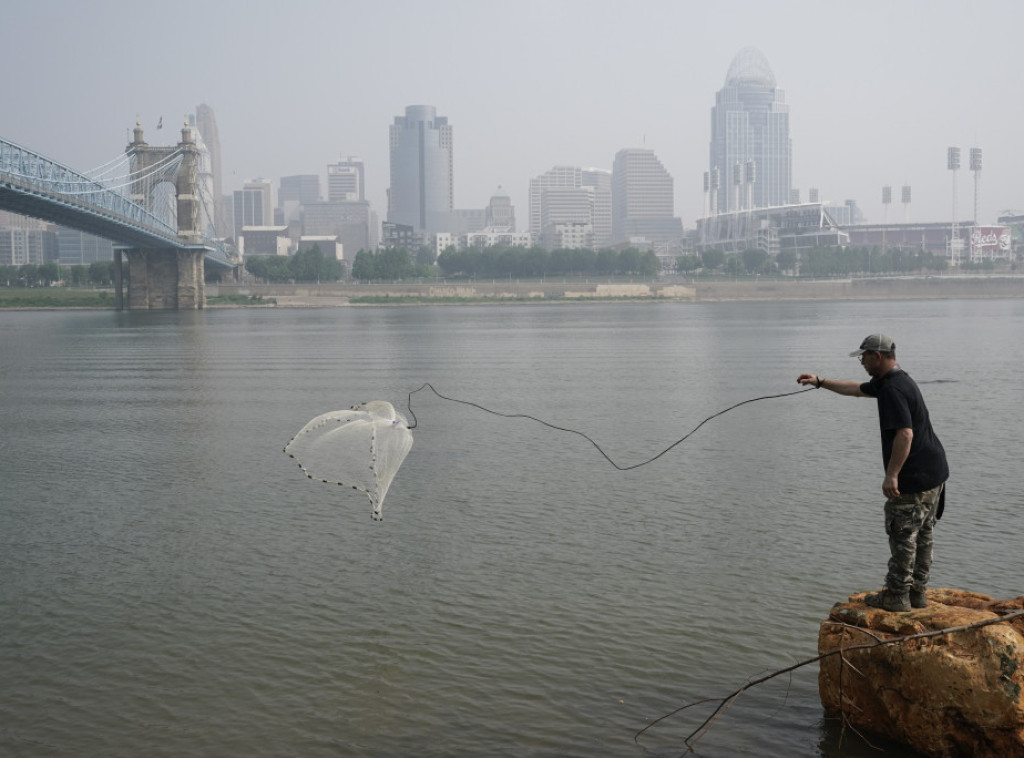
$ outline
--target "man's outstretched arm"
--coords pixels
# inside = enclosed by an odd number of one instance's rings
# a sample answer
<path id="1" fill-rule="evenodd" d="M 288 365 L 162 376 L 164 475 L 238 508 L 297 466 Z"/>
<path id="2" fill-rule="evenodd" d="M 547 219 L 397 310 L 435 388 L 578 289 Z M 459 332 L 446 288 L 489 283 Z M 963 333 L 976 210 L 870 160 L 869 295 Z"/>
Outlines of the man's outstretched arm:
<path id="1" fill-rule="evenodd" d="M 854 397 L 868 397 L 860 389 L 860 383 L 853 381 L 844 380 L 826 379 L 817 375 L 808 373 L 803 373 L 797 378 L 797 382 L 802 385 L 809 385 L 830 390 L 835 393 L 842 395 Z"/>

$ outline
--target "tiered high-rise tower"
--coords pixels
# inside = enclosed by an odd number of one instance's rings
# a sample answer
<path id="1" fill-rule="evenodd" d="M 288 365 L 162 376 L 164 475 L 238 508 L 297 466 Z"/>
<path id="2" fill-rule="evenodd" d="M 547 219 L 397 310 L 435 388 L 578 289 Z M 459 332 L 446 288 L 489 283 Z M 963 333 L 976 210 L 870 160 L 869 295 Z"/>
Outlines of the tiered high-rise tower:
<path id="1" fill-rule="evenodd" d="M 724 86 L 716 95 L 716 103 L 711 111 L 710 172 L 721 177 L 712 206 L 722 213 L 754 207 L 780 206 L 790 203 L 792 184 L 792 146 L 789 134 L 789 107 L 784 101 L 784 91 L 776 87 L 775 77 L 764 55 L 756 48 L 741 49 L 731 63 Z"/>

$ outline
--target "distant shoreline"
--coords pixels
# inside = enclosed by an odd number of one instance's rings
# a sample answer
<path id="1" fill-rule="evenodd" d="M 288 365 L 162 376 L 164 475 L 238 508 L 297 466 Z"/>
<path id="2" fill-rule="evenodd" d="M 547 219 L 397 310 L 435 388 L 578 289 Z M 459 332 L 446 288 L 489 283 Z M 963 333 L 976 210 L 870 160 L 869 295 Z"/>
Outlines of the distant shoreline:
<path id="1" fill-rule="evenodd" d="M 394 283 L 388 284 L 332 284 L 208 285 L 207 295 L 226 294 L 277 300 L 276 307 L 337 307 L 367 305 L 455 304 L 651 301 L 714 302 L 748 301 L 752 302 L 791 301 L 1014 298 L 1024 297 L 1024 276 L 969 276 L 868 278 L 824 280 L 773 280 L 612 282 L 565 279 L 560 281 L 515 281 Z"/>
<path id="2" fill-rule="evenodd" d="M 748 302 L 1024 298 L 1024 275 L 946 275 L 939 276 L 810 280 L 798 279 L 616 281 L 567 279 L 555 281 L 468 281 L 371 284 L 352 283 L 239 285 L 233 284 L 208 284 L 206 290 L 209 301 L 219 295 L 229 297 L 235 302 L 208 302 L 209 309 L 286 307 L 300 308 L 435 305 L 524 304 L 640 302 Z M 87 305 L 71 300 L 62 303 L 63 294 L 71 291 L 39 289 L 31 292 L 52 294 L 52 302 L 29 304 L 4 299 L 0 290 L 0 311 L 53 310 L 111 310 L 111 303 Z"/>

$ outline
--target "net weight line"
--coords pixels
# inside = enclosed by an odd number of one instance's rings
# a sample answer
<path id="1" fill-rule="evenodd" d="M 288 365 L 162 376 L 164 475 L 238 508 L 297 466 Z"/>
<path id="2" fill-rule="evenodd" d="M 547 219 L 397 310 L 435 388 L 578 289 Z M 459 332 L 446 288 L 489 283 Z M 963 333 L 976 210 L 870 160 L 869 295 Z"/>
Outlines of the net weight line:
<path id="1" fill-rule="evenodd" d="M 744 405 L 762 400 L 781 398 L 803 393 L 817 388 L 809 387 L 791 392 L 762 396 L 742 401 L 717 412 L 706 418 L 685 435 L 654 456 L 639 463 L 627 466 L 619 465 L 589 436 L 580 431 L 559 426 L 527 414 L 517 413 L 504 413 L 490 409 L 474 402 L 446 396 L 437 391 L 428 381 L 415 390 L 409 392 L 407 406 L 413 422 L 408 428 L 413 430 L 418 424 L 418 420 L 412 408 L 412 395 L 427 388 L 441 399 L 473 407 L 490 414 L 504 418 L 525 418 L 541 424 L 553 430 L 574 434 L 586 440 L 615 468 L 620 471 L 629 471 L 656 461 L 686 440 L 710 421 L 728 412 Z"/>

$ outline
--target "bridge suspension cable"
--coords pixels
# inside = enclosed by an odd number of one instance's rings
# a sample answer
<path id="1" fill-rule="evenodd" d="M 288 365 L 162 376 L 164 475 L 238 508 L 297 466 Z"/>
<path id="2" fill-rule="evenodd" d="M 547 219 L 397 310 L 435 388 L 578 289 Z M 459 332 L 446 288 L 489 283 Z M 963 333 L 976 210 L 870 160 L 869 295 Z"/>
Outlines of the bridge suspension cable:
<path id="1" fill-rule="evenodd" d="M 78 174 L 55 176 L 49 177 L 11 169 L 8 173 L 22 179 L 36 181 L 53 187 L 55 191 L 65 195 L 86 195 L 106 191 L 118 193 L 122 190 L 142 182 L 144 187 L 148 189 L 147 182 L 155 176 L 165 176 L 177 169 L 184 157 L 181 151 L 175 152 L 148 168 L 144 174 L 134 175 L 122 175 L 116 178 L 118 184 L 106 183 Z"/>
<path id="2" fill-rule="evenodd" d="M 104 176 L 112 174 L 116 171 L 127 167 L 131 157 L 130 153 L 123 152 L 108 162 L 89 170 L 83 172 L 84 175 L 96 180 L 101 180 Z"/>

